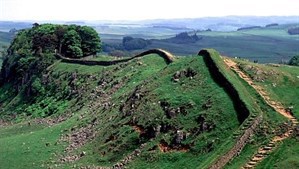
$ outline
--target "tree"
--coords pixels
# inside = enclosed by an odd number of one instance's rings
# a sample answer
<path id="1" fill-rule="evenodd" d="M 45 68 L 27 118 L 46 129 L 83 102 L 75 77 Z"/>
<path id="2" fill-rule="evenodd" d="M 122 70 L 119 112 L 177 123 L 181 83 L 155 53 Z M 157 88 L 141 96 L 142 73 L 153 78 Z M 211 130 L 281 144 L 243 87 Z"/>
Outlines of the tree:
<path id="1" fill-rule="evenodd" d="M 62 53 L 68 57 L 73 57 L 78 58 L 83 56 L 83 53 L 81 47 L 81 39 L 78 33 L 74 30 L 71 30 L 67 31 L 63 38 L 62 43 Z"/>
<path id="2" fill-rule="evenodd" d="M 292 58 L 291 59 L 288 64 L 291 65 L 295 66 L 299 66 L 299 55 L 297 55 Z"/>
<path id="3" fill-rule="evenodd" d="M 59 25 L 56 27 L 55 34 L 57 38 L 57 42 L 58 42 L 56 49 L 58 49 L 58 52 L 61 53 L 62 47 L 62 42 L 64 35 L 67 31 L 67 30 L 66 26 L 60 25 Z"/>
<path id="4" fill-rule="evenodd" d="M 79 58 L 86 55 L 95 54 L 101 49 L 100 39 L 97 33 L 93 28 L 85 26 L 70 25 L 38 24 L 34 24 L 31 29 L 25 29 L 18 31 L 10 46 L 8 47 L 7 52 L 2 52 L 3 57 L 3 61 L 0 78 L 1 82 L 13 82 L 20 87 L 32 81 L 33 74 L 39 78 L 44 70 L 56 60 L 55 51 L 67 57 Z"/>
<path id="5" fill-rule="evenodd" d="M 55 25 L 49 24 L 45 24 L 43 25 L 36 26 L 31 30 L 32 38 L 32 47 L 35 52 L 36 53 L 40 54 L 41 53 L 45 50 L 52 52 L 55 50 L 58 42 L 57 35 L 56 37 L 55 31 L 57 26 Z"/>
<path id="6" fill-rule="evenodd" d="M 82 41 L 81 42 L 81 48 L 84 56 L 90 55 L 94 55 L 98 52 L 101 51 L 101 42 L 97 32 L 92 28 L 87 26 L 83 26 L 79 28 L 78 32 L 80 36 Z"/>

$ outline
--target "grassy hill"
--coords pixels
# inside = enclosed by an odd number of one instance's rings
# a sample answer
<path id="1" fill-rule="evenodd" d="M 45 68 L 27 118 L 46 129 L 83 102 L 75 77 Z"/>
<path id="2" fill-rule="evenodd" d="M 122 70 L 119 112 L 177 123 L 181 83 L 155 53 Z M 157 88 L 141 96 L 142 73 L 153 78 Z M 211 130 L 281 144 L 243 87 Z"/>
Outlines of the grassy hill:
<path id="1" fill-rule="evenodd" d="M 200 164 L 208 157 L 216 155 L 214 151 L 221 147 L 220 141 L 228 137 L 233 130 L 237 129 L 240 123 L 237 118 L 237 113 L 227 94 L 212 79 L 204 64 L 202 57 L 191 57 L 179 59 L 173 64 L 167 66 L 162 59 L 154 55 L 150 55 L 145 58 L 128 63 L 109 67 L 80 66 L 75 64 L 58 63 L 49 71 L 49 79 L 66 83 L 64 79 L 76 72 L 78 88 L 83 87 L 88 90 L 81 93 L 82 97 L 72 99 L 62 104 L 55 100 L 52 104 L 67 105 L 59 114 L 75 112 L 71 118 L 59 124 L 49 127 L 37 124 L 32 120 L 30 125 L 26 122 L 7 127 L 2 127 L 1 146 L 1 154 L 6 154 L 0 164 L 5 168 L 15 168 L 21 165 L 30 167 L 35 162 L 38 169 L 42 164 L 46 165 L 50 158 L 59 164 L 59 156 L 52 156 L 54 152 L 59 153 L 71 143 L 59 141 L 62 136 L 66 137 L 67 133 L 71 134 L 87 129 L 95 135 L 94 139 L 87 138 L 87 143 L 68 153 L 80 154 L 84 150 L 87 155 L 74 163 L 78 165 L 91 165 L 108 166 L 116 162 L 135 149 L 143 143 L 149 144 L 136 164 L 132 162 L 132 166 L 143 166 L 147 168 L 148 159 L 152 161 L 151 165 L 169 167 L 179 165 L 194 167 Z M 42 102 L 48 99 L 40 100 L 30 104 L 32 116 L 38 116 L 43 113 L 36 111 L 45 111 L 51 105 L 41 108 Z M 28 107 L 28 103 L 20 104 L 21 100 L 17 104 L 7 103 L 16 109 Z M 12 157 L 25 153 L 33 156 L 18 156 L 18 162 L 12 163 L 9 159 L 16 160 Z M 183 133 L 183 138 L 176 144 L 176 139 L 179 131 Z M 179 81 L 175 82 L 171 78 L 179 71 Z M 167 151 L 175 153 L 163 153 L 158 148 L 163 145 Z M 188 77 L 188 72 L 192 71 L 194 75 Z M 61 75 L 58 79 L 53 78 L 54 75 Z M 92 121 L 94 124 L 92 128 L 88 127 Z M 72 166 L 64 163 L 59 165 Z M 176 163 L 170 162 L 175 159 Z M 80 108 L 75 106 L 81 104 Z M 186 162 L 185 158 L 191 160 Z"/>
<path id="2" fill-rule="evenodd" d="M 2 66 L 0 93 L 0 168 L 10 169 L 27 168 L 163 168 L 175 168 L 179 166 L 186 168 L 240 168 L 253 163 L 258 168 L 285 168 L 288 164 L 295 169 L 298 164 L 298 111 L 298 68 L 271 64 L 265 65 L 252 63 L 242 59 L 234 59 L 221 56 L 215 49 L 206 49 L 187 57 L 176 57 L 162 49 L 148 50 L 134 57 L 121 59 L 102 55 L 97 57 L 67 58 L 56 50 L 61 45 L 54 39 L 61 36 L 58 25 L 37 25 L 31 30 L 25 30 L 17 36 Z M 42 40 L 53 42 L 48 44 L 40 43 L 39 37 L 33 32 L 47 27 L 49 37 L 42 32 Z M 261 149 L 265 150 L 260 159 L 253 158 Z M 78 51 L 86 43 L 78 41 Z M 73 32 L 74 26 L 65 29 Z M 278 160 L 285 158 L 287 162 Z M 62 39 L 61 46 L 66 41 Z"/>
<path id="3" fill-rule="evenodd" d="M 250 124 L 254 117 L 260 114 L 263 118 L 262 127 L 250 143 L 244 150 L 237 161 L 230 164 L 239 167 L 243 165 L 247 156 L 264 143 L 273 135 L 269 130 L 274 129 L 285 121 L 265 104 L 257 94 L 231 71 L 227 69 L 215 52 L 215 61 L 221 71 L 238 92 L 250 111 L 251 116 L 244 121 L 239 118 L 241 112 L 237 107 L 235 97 L 226 91 L 226 87 L 220 84 L 217 78 L 208 66 L 204 56 L 197 56 L 176 58 L 175 62 L 168 65 L 157 55 L 150 55 L 114 66 L 90 66 L 57 62 L 49 68 L 44 80 L 48 82 L 43 84 L 47 92 L 28 102 L 26 98 L 21 94 L 15 96 L 7 97 L 6 91 L 9 86 L 3 86 L 1 94 L 2 118 L 14 118 L 13 124 L 4 124 L 1 128 L 1 153 L 0 164 L 1 168 L 18 168 L 22 167 L 39 168 L 55 167 L 62 168 L 67 168 L 83 166 L 113 166 L 129 156 L 133 159 L 126 165 L 130 168 L 172 168 L 179 165 L 188 168 L 205 168 L 209 166 L 233 147 L 238 138 Z M 260 100 L 256 106 L 253 100 Z M 294 139 L 286 142 L 286 144 L 291 144 Z M 138 156 L 131 155 L 136 151 L 138 152 Z M 112 60 L 108 57 L 103 60 Z"/>

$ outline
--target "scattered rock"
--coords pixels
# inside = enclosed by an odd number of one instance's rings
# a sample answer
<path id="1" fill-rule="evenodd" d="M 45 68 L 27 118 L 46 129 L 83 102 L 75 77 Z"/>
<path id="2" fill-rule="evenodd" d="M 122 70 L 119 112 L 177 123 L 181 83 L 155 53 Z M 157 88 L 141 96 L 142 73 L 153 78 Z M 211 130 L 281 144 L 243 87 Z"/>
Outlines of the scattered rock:
<path id="1" fill-rule="evenodd" d="M 176 135 L 174 141 L 175 144 L 181 144 L 182 141 L 186 138 L 186 134 L 182 131 L 181 130 L 177 130 Z"/>
<path id="2" fill-rule="evenodd" d="M 173 74 L 172 81 L 177 82 L 181 81 L 180 80 L 180 78 L 185 77 L 192 79 L 193 79 L 193 78 L 197 73 L 196 71 L 191 68 L 187 68 L 187 70 L 185 69 L 181 71 L 177 71 L 174 75 Z"/>
<path id="3" fill-rule="evenodd" d="M 86 155 L 86 153 L 87 152 L 83 151 L 80 153 L 80 157 L 82 157 Z"/>

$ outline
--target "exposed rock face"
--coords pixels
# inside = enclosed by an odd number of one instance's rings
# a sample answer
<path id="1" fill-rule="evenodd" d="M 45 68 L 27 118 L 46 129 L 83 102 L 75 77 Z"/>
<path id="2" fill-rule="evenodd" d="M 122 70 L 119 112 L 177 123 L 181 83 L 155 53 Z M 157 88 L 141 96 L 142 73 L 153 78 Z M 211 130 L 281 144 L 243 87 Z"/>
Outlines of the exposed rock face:
<path id="1" fill-rule="evenodd" d="M 165 101 L 161 101 L 160 104 L 160 105 L 162 109 L 165 113 L 167 117 L 168 118 L 170 119 L 175 117 L 179 114 L 181 114 L 186 115 L 187 113 L 187 109 L 192 108 L 193 106 L 192 104 L 188 104 L 180 106 L 181 107 L 174 108 L 170 107 L 170 104 L 169 103 Z"/>
<path id="2" fill-rule="evenodd" d="M 69 143 L 69 146 L 65 148 L 66 156 L 60 158 L 60 161 L 63 162 L 69 162 L 78 160 L 86 155 L 86 152 L 83 151 L 79 154 L 72 154 L 73 150 L 77 149 L 81 147 L 87 143 L 89 141 L 95 138 L 96 137 L 96 133 L 95 129 L 94 129 L 97 124 L 98 123 L 97 118 L 95 118 L 91 120 L 91 122 L 87 126 L 78 128 L 75 127 L 71 128 L 72 133 L 64 135 L 61 139 L 61 141 L 64 141 Z"/>
<path id="3" fill-rule="evenodd" d="M 178 82 L 181 78 L 185 77 L 190 78 L 192 79 L 197 73 L 196 71 L 191 68 L 188 68 L 181 71 L 177 71 L 173 76 L 172 79 L 174 82 Z"/>
<path id="4" fill-rule="evenodd" d="M 123 116 L 131 116 L 139 105 L 141 101 L 142 97 L 144 97 L 148 91 L 146 91 L 143 89 L 143 85 L 140 85 L 135 88 L 135 89 L 127 99 L 120 107 L 119 109 L 123 114 Z"/>
<path id="5" fill-rule="evenodd" d="M 177 130 L 174 140 L 174 143 L 177 144 L 181 144 L 181 143 L 185 138 L 186 140 L 186 133 L 180 130 Z"/>

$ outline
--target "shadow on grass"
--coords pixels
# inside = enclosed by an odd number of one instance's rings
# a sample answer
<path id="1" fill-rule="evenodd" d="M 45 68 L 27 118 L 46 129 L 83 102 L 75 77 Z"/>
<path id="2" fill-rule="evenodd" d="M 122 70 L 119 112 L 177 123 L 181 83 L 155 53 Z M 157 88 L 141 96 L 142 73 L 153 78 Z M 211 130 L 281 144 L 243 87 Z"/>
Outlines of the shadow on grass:
<path id="1" fill-rule="evenodd" d="M 201 50 L 198 54 L 198 55 L 203 57 L 206 65 L 207 66 L 212 78 L 219 86 L 223 88 L 233 102 L 234 107 L 237 113 L 237 117 L 240 124 L 242 124 L 247 117 L 248 117 L 250 113 L 245 104 L 240 98 L 240 97 L 237 90 L 234 87 L 225 77 L 219 70 L 218 68 L 212 59 L 209 52 L 206 50 Z"/>

